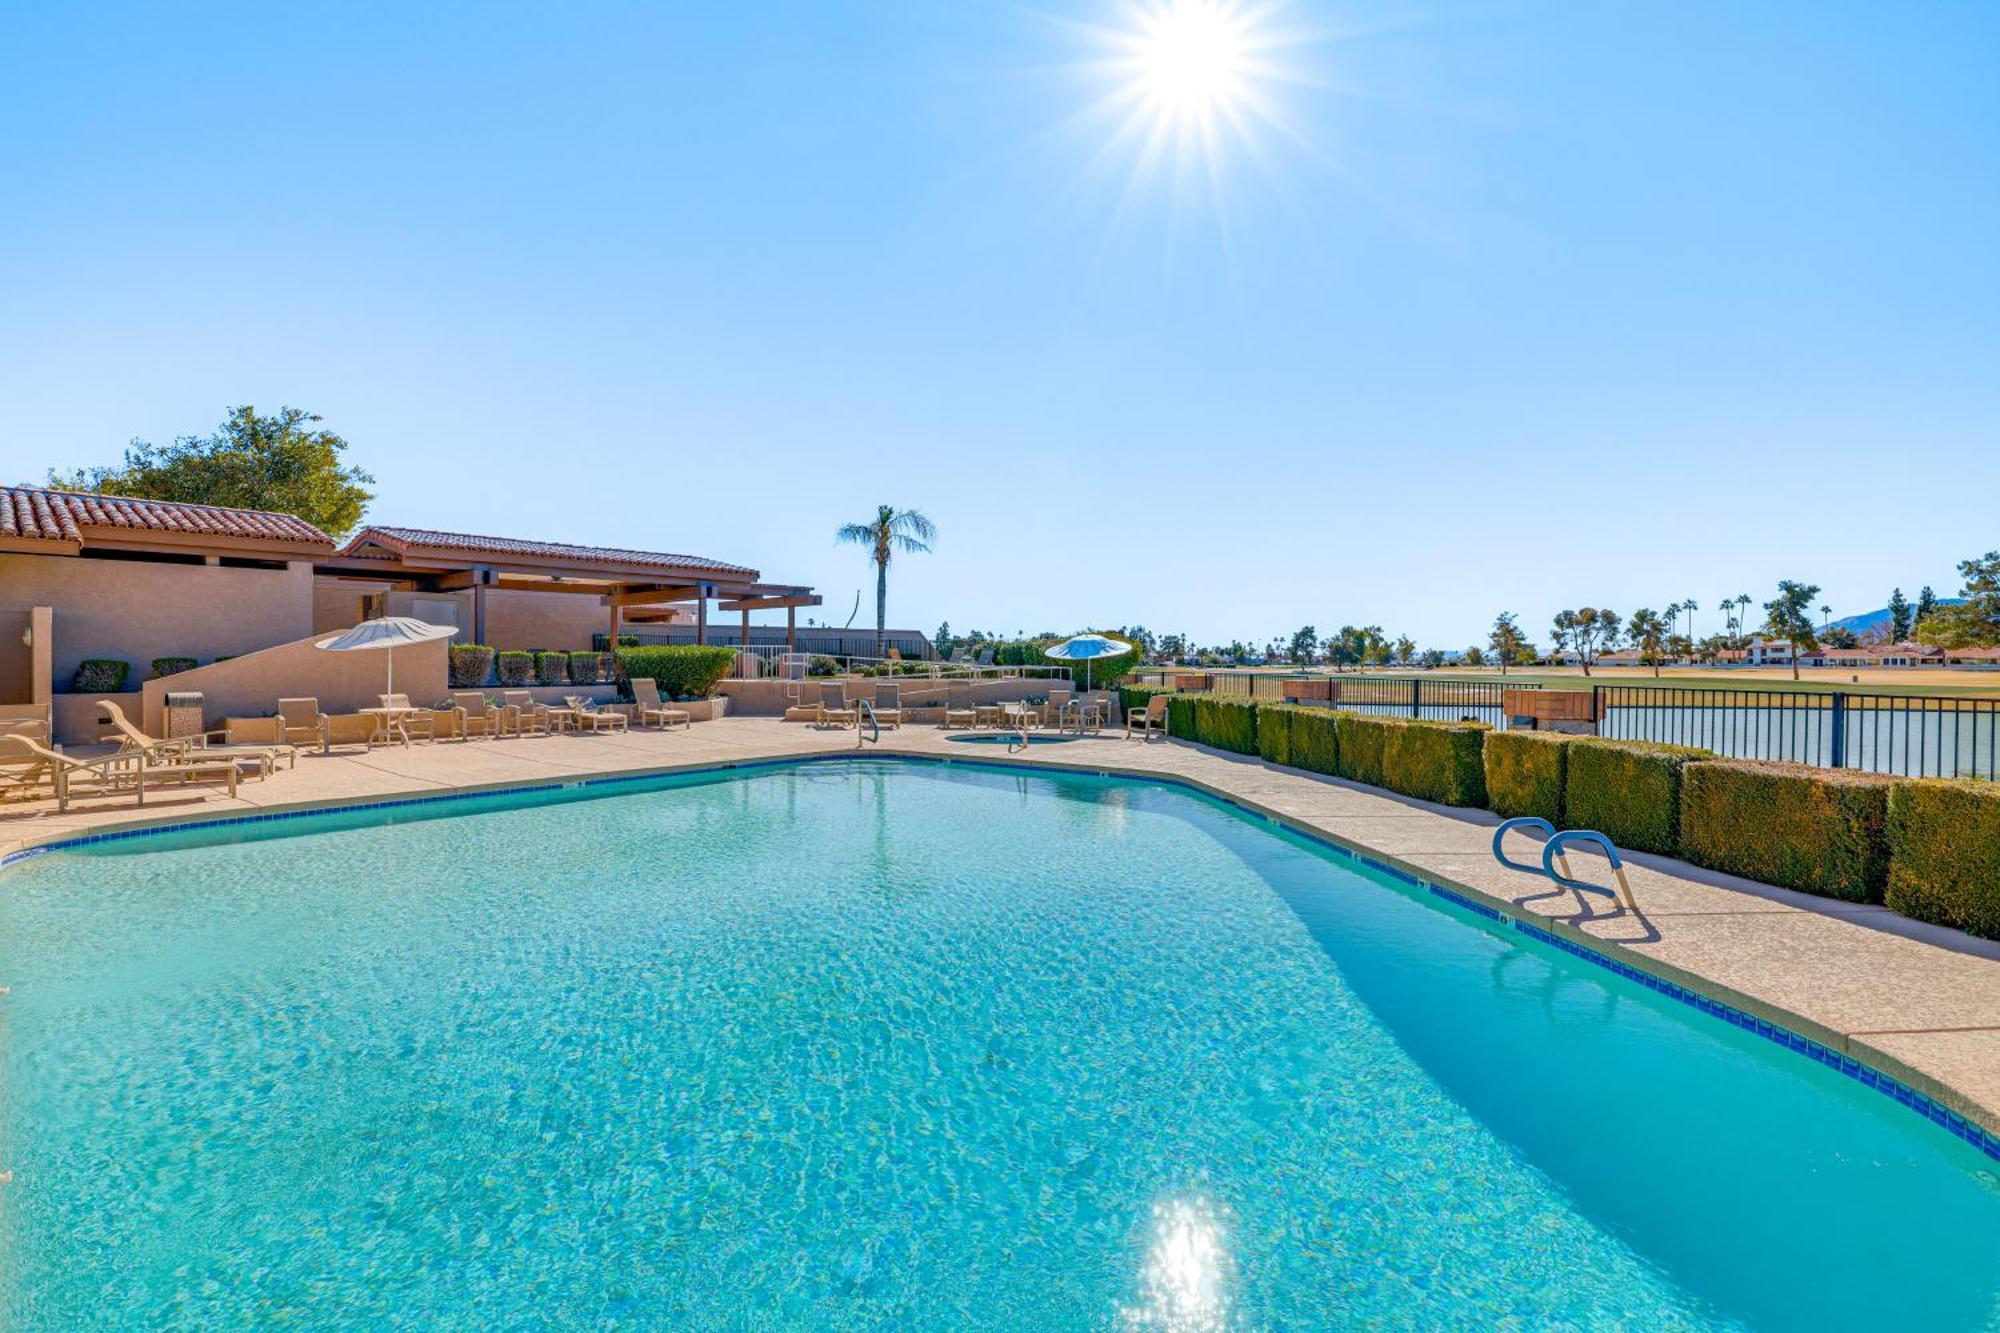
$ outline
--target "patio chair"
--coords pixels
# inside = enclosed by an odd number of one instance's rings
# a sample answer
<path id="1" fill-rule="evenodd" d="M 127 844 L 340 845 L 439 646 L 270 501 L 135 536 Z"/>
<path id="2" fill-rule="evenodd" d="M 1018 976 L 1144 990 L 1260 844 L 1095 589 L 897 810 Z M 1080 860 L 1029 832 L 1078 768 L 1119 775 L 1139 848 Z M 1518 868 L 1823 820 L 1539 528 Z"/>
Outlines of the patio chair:
<path id="1" fill-rule="evenodd" d="M 1047 702 L 1044 707 L 1044 725 L 1061 727 L 1064 720 L 1064 714 L 1073 695 L 1074 690 L 1051 688 L 1048 692 Z"/>
<path id="2" fill-rule="evenodd" d="M 1124 716 L 1127 739 L 1137 737 L 1143 741 L 1149 741 L 1156 735 L 1163 738 L 1167 737 L 1168 695 L 1161 693 L 1152 696 L 1143 709 L 1129 712 Z"/>
<path id="3" fill-rule="evenodd" d="M 883 681 L 877 684 L 872 706 L 875 719 L 880 726 L 900 729 L 903 721 L 903 710 L 899 683 Z"/>
<path id="4" fill-rule="evenodd" d="M 106 699 L 97 703 L 118 735 L 120 750 L 140 753 L 153 760 L 170 763 L 203 759 L 253 763 L 255 777 L 265 777 L 274 771 L 277 760 L 284 759 L 288 767 L 295 766 L 297 749 L 288 743 L 262 745 L 221 743 L 214 739 L 224 735 L 224 731 L 216 730 L 193 736 L 159 739 L 150 737 L 130 721 L 117 702 Z"/>
<path id="5" fill-rule="evenodd" d="M 456 691 L 451 694 L 457 732 L 461 740 L 468 740 L 475 734 L 497 739 L 504 730 L 507 720 L 506 709 L 492 703 L 480 691 Z"/>
<path id="6" fill-rule="evenodd" d="M 396 693 L 378 695 L 382 709 L 411 710 L 392 720 L 385 713 L 377 732 L 385 737 L 393 725 L 400 725 L 406 737 L 418 737 L 431 741 L 436 740 L 436 715 L 434 710 L 414 708 L 407 694 Z"/>
<path id="7" fill-rule="evenodd" d="M 154 761 L 139 751 L 123 750 L 91 759 L 72 759 L 21 735 L 0 737 L 0 765 L 37 787 L 45 779 L 57 799 L 59 811 L 65 811 L 74 794 L 73 787 L 79 780 L 103 792 L 132 791 L 142 807 L 148 779 L 188 781 L 207 778 L 225 782 L 229 797 L 236 797 L 240 773 L 236 761 Z"/>
<path id="8" fill-rule="evenodd" d="M 677 722 L 685 728 L 692 724 L 689 711 L 671 707 L 663 701 L 658 691 L 656 679 L 648 677 L 637 677 L 630 680 L 641 725 L 657 724 L 664 729 Z"/>
<path id="9" fill-rule="evenodd" d="M 858 726 L 858 710 L 846 700 L 846 689 L 843 683 L 822 684 L 815 726 L 833 726 L 837 727 Z"/>
<path id="10" fill-rule="evenodd" d="M 320 712 L 316 698 L 280 698 L 277 704 L 284 742 L 292 745 L 317 740 L 323 753 L 330 751 L 331 722 L 328 716 Z"/>
<path id="11" fill-rule="evenodd" d="M 502 708 L 506 714 L 508 728 L 518 736 L 533 734 L 548 734 L 551 729 L 549 707 L 534 699 L 530 691 L 517 689 L 501 691 Z"/>
<path id="12" fill-rule="evenodd" d="M 964 728 L 969 729 L 976 725 L 977 711 L 973 702 L 972 691 L 969 686 L 955 685 L 948 688 L 947 700 L 942 727 L 946 729 Z"/>

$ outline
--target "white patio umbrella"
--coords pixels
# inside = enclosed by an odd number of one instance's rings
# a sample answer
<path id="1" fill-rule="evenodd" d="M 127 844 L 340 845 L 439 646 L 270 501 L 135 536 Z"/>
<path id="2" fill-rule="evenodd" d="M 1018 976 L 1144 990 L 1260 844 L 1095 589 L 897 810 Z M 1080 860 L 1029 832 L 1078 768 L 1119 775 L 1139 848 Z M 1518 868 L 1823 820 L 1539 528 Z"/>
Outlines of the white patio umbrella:
<path id="1" fill-rule="evenodd" d="M 1133 645 L 1092 632 L 1075 636 L 1066 641 L 1045 650 L 1045 656 L 1062 660 L 1084 661 L 1086 666 L 1086 693 L 1089 689 L 1091 662 L 1096 659 L 1123 656 L 1133 651 Z"/>
<path id="2" fill-rule="evenodd" d="M 456 626 L 437 625 L 408 617 L 385 617 L 363 621 L 342 634 L 316 642 L 315 647 L 321 650 L 338 652 L 353 651 L 388 650 L 386 693 L 393 693 L 393 648 L 451 637 L 459 631 Z"/>

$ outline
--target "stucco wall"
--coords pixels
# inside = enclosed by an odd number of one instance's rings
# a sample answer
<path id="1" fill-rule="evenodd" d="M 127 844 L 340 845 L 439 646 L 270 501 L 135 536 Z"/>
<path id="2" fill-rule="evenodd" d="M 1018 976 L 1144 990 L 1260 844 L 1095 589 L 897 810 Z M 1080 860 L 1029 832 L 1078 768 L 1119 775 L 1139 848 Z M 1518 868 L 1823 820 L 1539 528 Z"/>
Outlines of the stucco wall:
<path id="1" fill-rule="evenodd" d="M 53 608 L 52 653 L 55 688 L 65 690 L 80 661 L 91 657 L 119 658 L 131 663 L 130 681 L 143 681 L 154 657 L 185 655 L 207 661 L 219 654 L 242 654 L 305 636 L 312 631 L 312 577 L 310 565 L 299 561 L 277 570 L 0 553 L 0 600 L 10 607 L 45 605 Z"/>
<path id="2" fill-rule="evenodd" d="M 394 651 L 394 687 L 421 707 L 434 704 L 449 696 L 446 641 L 440 640 L 388 650 L 328 652 L 313 647 L 319 635 L 309 635 L 294 642 L 226 662 L 207 666 L 145 684 L 142 726 L 152 734 L 161 735 L 166 692 L 199 691 L 203 696 L 205 719 L 213 727 L 229 716 L 257 717 L 274 713 L 279 697 L 317 697 L 322 712 L 338 714 L 376 705 L 385 687 L 389 652 Z"/>
<path id="3" fill-rule="evenodd" d="M 607 631 L 609 612 L 599 599 L 589 595 L 489 589 L 486 593 L 486 643 L 500 650 L 543 649 L 589 650 L 593 634 Z M 470 591 L 441 593 L 389 590 L 385 583 L 320 578 L 313 589 L 313 633 L 334 633 L 358 623 L 363 595 L 386 591 L 386 614 L 458 626 L 462 632 L 452 641 L 466 644 L 474 641 L 473 599 Z"/>
<path id="4" fill-rule="evenodd" d="M 33 650 L 23 642 L 23 634 L 28 629 L 30 617 L 27 609 L 14 610 L 0 609 L 0 704 L 28 703 L 33 701 Z"/>

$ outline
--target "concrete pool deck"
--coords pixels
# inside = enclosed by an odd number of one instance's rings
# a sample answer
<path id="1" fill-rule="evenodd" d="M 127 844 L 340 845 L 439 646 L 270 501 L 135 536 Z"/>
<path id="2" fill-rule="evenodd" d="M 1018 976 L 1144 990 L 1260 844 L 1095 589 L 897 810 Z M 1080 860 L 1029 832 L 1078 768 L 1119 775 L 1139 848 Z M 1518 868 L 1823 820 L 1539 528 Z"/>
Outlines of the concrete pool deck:
<path id="1" fill-rule="evenodd" d="M 110 831 L 609 775 L 660 772 L 821 755 L 901 755 L 1170 778 L 1352 848 L 1623 964 L 1769 1020 L 1883 1071 L 2000 1136 L 2000 944 L 1905 920 L 1882 907 L 1818 898 L 1702 870 L 1667 858 L 1633 855 L 1627 867 L 1639 913 L 1560 890 L 1539 875 L 1501 868 L 1491 857 L 1492 813 L 1446 808 L 1177 741 L 1141 743 L 1115 733 L 1011 753 L 1002 745 L 964 743 L 964 734 L 921 725 L 882 733 L 881 744 L 857 748 L 855 734 L 762 718 L 726 718 L 684 730 L 549 736 L 301 754 L 295 769 L 241 784 L 235 800 L 208 786 L 150 792 L 143 810 L 129 796 L 85 797 L 59 815 L 52 801 L 0 804 L 0 857 L 46 843 Z M 1602 862 L 1584 851 L 1571 860 L 1580 877 L 1600 883 Z"/>

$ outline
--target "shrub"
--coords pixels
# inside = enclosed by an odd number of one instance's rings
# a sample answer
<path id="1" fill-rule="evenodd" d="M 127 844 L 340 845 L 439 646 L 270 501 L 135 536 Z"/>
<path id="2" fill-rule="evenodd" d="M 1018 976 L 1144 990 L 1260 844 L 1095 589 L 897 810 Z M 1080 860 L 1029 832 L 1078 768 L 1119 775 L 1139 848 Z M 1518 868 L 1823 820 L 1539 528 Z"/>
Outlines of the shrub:
<path id="1" fill-rule="evenodd" d="M 1257 706 L 1249 701 L 1200 696 L 1196 699 L 1194 715 L 1195 737 L 1201 744 L 1236 753 L 1253 754 L 1258 752 L 1257 725 Z"/>
<path id="2" fill-rule="evenodd" d="M 112 659 L 84 659 L 80 663 L 71 683 L 71 693 L 117 693 L 122 691 L 130 671 L 130 664 L 122 660 Z"/>
<path id="3" fill-rule="evenodd" d="M 604 681 L 608 655 L 594 651 L 573 651 L 568 654 L 568 669 L 570 680 L 580 684 L 592 684 Z"/>
<path id="4" fill-rule="evenodd" d="M 523 651 L 500 651 L 495 658 L 499 683 L 504 686 L 515 687 L 527 686 L 533 682 L 535 666 L 534 654 Z"/>
<path id="5" fill-rule="evenodd" d="M 992 644 L 995 665 L 1065 668 L 1072 671 L 1075 686 L 1081 690 L 1086 678 L 1084 663 L 1050 658 L 1046 654 L 1046 649 L 1064 641 L 1066 637 L 1026 640 Z M 1092 689 L 1115 689 L 1131 673 L 1143 665 L 1143 652 L 1130 640 L 1118 634 L 1103 633 L 1103 637 L 1132 645 L 1132 650 L 1118 657 L 1095 659 L 1089 664 L 1088 679 Z"/>
<path id="6" fill-rule="evenodd" d="M 1915 919 L 1951 926 L 1987 938 L 2000 938 L 2000 878 L 1994 870 L 2000 863 L 2000 783 L 1971 780 L 1920 779 L 1895 783 L 1889 795 L 1887 828 L 1890 859 L 1885 902 L 1891 909 Z"/>
<path id="7" fill-rule="evenodd" d="M 189 656 L 166 656 L 152 659 L 150 663 L 152 678 L 157 679 L 169 676 L 195 668 L 198 664 L 196 658 Z"/>
<path id="8" fill-rule="evenodd" d="M 1794 889 L 1856 901 L 1881 901 L 1888 871 L 1887 816 L 1889 790 L 1896 780 L 1886 775 L 1767 762 L 1723 760 L 1688 764 L 1681 773 L 1680 853 L 1695 864 Z"/>
<path id="9" fill-rule="evenodd" d="M 569 683 L 568 656 L 567 652 L 539 650 L 533 654 L 537 682 L 543 685 L 557 685 Z"/>
<path id="10" fill-rule="evenodd" d="M 1384 734 L 1382 761 L 1383 785 L 1396 792 L 1421 799 L 1457 806 L 1485 806 L 1486 800 L 1482 749 L 1489 729 L 1484 724 L 1417 720 L 1396 720 Z"/>
<path id="11" fill-rule="evenodd" d="M 1195 717 L 1197 696 L 1192 694 L 1174 694 L 1169 697 L 1168 712 L 1168 734 L 1173 737 L 1190 740 L 1198 739 Z"/>
<path id="12" fill-rule="evenodd" d="M 1399 724 L 1393 719 L 1349 712 L 1337 713 L 1337 745 L 1338 775 L 1349 780 L 1375 786 L 1386 786 L 1383 759 L 1389 730 Z"/>
<path id="13" fill-rule="evenodd" d="M 704 699 L 711 695 L 715 687 L 735 666 L 736 650 L 730 647 L 709 645 L 659 645 L 620 649 L 617 655 L 617 668 L 626 678 L 649 677 L 654 680 L 662 696 L 669 699 Z"/>
<path id="14" fill-rule="evenodd" d="M 1647 742 L 1578 737 L 1567 746 L 1564 803 L 1566 825 L 1600 831 L 1622 848 L 1673 855 L 1677 850 L 1682 769 L 1692 761 L 1714 757 L 1705 750 Z"/>
<path id="15" fill-rule="evenodd" d="M 1291 714 L 1297 710 L 1284 705 L 1266 704 L 1258 706 L 1256 722 L 1256 736 L 1258 753 L 1268 762 L 1283 765 L 1291 765 Z"/>
<path id="16" fill-rule="evenodd" d="M 1118 692 L 1121 712 L 1128 715 L 1136 710 L 1142 710 L 1147 706 L 1154 695 L 1165 692 L 1155 688 L 1139 686 L 1120 686 Z"/>
<path id="17" fill-rule="evenodd" d="M 1289 765 L 1311 772 L 1332 775 L 1338 773 L 1338 716 L 1330 709 L 1310 707 L 1287 708 L 1289 735 Z M 1260 733 L 1262 712 L 1260 708 Z"/>
<path id="18" fill-rule="evenodd" d="M 1567 746 L 1574 738 L 1568 734 L 1527 730 L 1496 731 L 1485 738 L 1483 763 L 1489 808 L 1505 817 L 1538 817 L 1560 827 L 1565 819 L 1563 803 L 1567 769 Z"/>
<path id="19" fill-rule="evenodd" d="M 494 650 L 490 646 L 475 644 L 452 644 L 449 649 L 448 673 L 451 686 L 456 689 L 472 689 L 485 685 L 493 668 Z"/>

